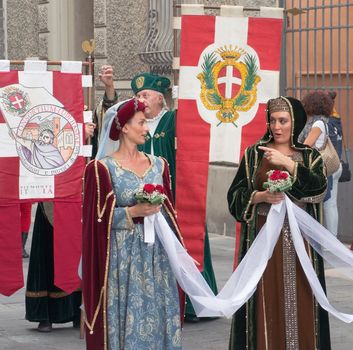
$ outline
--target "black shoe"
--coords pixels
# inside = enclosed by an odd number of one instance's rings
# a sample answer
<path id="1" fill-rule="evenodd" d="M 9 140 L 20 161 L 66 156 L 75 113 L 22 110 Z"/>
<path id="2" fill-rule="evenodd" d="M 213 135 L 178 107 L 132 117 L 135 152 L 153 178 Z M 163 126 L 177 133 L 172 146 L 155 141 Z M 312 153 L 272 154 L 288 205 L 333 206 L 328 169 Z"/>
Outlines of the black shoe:
<path id="1" fill-rule="evenodd" d="M 52 331 L 52 323 L 45 321 L 43 321 L 39 323 L 37 329 L 39 332 L 43 332 L 47 333 Z"/>

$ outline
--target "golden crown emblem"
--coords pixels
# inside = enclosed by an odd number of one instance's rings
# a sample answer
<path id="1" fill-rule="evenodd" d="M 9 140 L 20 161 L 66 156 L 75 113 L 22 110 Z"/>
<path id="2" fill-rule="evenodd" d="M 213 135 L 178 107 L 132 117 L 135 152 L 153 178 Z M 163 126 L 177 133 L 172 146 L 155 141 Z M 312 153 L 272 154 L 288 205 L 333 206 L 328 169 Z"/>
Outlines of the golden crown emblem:
<path id="1" fill-rule="evenodd" d="M 221 56 L 223 60 L 229 59 L 233 59 L 238 60 L 242 55 L 246 54 L 246 51 L 241 48 L 237 47 L 239 46 L 235 46 L 233 47 L 232 45 L 226 46 L 228 45 L 224 45 L 224 46 L 220 48 L 215 51 L 217 53 Z"/>
<path id="2" fill-rule="evenodd" d="M 144 86 L 145 78 L 144 76 L 139 76 L 136 80 L 136 86 L 139 90 L 140 89 Z"/>

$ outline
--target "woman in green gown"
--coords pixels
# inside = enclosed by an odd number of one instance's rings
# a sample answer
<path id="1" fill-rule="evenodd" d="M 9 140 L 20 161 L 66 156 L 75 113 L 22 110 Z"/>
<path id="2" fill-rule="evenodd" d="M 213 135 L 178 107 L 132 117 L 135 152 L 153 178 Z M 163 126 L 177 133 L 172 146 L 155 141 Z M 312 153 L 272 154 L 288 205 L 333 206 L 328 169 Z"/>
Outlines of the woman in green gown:
<path id="1" fill-rule="evenodd" d="M 265 222 L 271 205 L 278 203 L 285 197 L 283 193 L 271 193 L 263 188 L 263 184 L 267 179 L 267 171 L 277 169 L 288 171 L 293 178 L 292 189 L 285 192 L 292 201 L 318 220 L 321 221 L 322 201 L 325 195 L 327 183 L 323 162 L 319 153 L 310 147 L 298 143 L 297 139 L 306 122 L 306 114 L 300 102 L 293 98 L 282 97 L 268 101 L 266 120 L 268 130 L 262 139 L 246 150 L 236 175 L 228 193 L 228 203 L 231 214 L 242 223 L 239 260 L 243 258 Z M 285 220 L 281 233 L 271 258 L 253 296 L 245 305 L 234 314 L 231 329 L 229 349 L 276 350 L 299 350 L 330 349 L 330 341 L 328 315 L 317 303 L 294 250 L 287 218 Z M 325 289 L 323 259 L 306 243 L 306 249 L 323 288 Z"/>

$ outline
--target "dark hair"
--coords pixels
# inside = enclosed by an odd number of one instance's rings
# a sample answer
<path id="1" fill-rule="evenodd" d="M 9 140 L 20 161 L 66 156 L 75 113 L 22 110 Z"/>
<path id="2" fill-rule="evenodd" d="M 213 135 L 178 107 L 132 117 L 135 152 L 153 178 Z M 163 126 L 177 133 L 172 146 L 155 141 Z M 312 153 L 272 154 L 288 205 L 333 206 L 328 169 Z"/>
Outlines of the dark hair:
<path id="1" fill-rule="evenodd" d="M 332 100 L 336 100 L 335 99 L 337 95 L 335 91 L 329 91 L 328 94 L 331 98 Z"/>
<path id="2" fill-rule="evenodd" d="M 326 92 L 322 91 L 316 91 L 308 93 L 302 100 L 302 103 L 306 112 L 308 116 L 319 115 L 330 116 L 332 111 L 334 102 L 332 98 Z"/>

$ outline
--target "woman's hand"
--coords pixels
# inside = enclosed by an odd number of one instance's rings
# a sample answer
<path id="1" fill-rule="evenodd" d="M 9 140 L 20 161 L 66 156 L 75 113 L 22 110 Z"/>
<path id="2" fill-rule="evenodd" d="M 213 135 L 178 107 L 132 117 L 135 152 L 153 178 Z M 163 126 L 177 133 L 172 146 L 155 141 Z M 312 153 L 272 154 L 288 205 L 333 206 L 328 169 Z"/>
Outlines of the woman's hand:
<path id="1" fill-rule="evenodd" d="M 294 173 L 295 166 L 295 162 L 277 150 L 272 148 L 261 146 L 258 148 L 264 151 L 264 156 L 271 164 L 279 166 L 283 166 L 286 170 L 288 170 L 290 174 Z"/>
<path id="2" fill-rule="evenodd" d="M 267 190 L 263 191 L 260 191 L 256 192 L 252 199 L 252 204 L 262 203 L 277 204 L 281 202 L 284 198 L 284 194 L 281 192 L 273 192 L 273 193 Z"/>
<path id="3" fill-rule="evenodd" d="M 162 206 L 163 205 L 154 205 L 147 203 L 140 203 L 128 208 L 129 213 L 132 218 L 137 217 L 143 217 L 155 214 L 159 212 Z"/>

